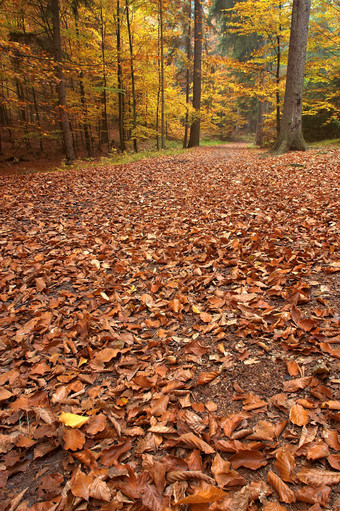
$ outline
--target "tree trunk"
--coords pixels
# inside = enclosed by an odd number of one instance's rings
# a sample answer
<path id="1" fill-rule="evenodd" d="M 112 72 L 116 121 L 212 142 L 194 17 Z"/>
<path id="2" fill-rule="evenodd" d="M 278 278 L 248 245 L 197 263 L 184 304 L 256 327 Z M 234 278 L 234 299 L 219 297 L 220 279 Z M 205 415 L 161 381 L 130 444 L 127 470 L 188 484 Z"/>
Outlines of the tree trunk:
<path id="1" fill-rule="evenodd" d="M 164 86 L 164 48 L 163 25 L 163 0 L 159 0 L 159 25 L 160 29 L 159 33 L 160 35 L 160 86 L 161 102 L 160 100 L 161 106 L 161 149 L 165 149 L 165 109 Z"/>
<path id="2" fill-rule="evenodd" d="M 129 41 L 130 61 L 131 82 L 132 94 L 132 105 L 133 125 L 132 123 L 133 129 L 133 143 L 134 151 L 138 153 L 137 139 L 136 137 L 137 117 L 136 101 L 135 82 L 134 63 L 133 50 L 133 46 L 131 29 L 129 11 L 129 5 L 128 0 L 126 0 L 126 14 L 128 34 Z"/>
<path id="3" fill-rule="evenodd" d="M 272 148 L 270 152 L 276 154 L 282 154 L 290 150 L 306 150 L 306 145 L 303 137 L 302 128 L 302 101 L 304 74 L 308 31 L 308 26 L 311 2 L 311 0 L 293 0 L 293 5 L 288 59 L 287 74 L 284 104 L 279 136 Z"/>
<path id="4" fill-rule="evenodd" d="M 80 97 L 82 108 L 83 118 L 82 125 L 84 133 L 85 139 L 85 146 L 87 153 L 88 158 L 93 156 L 91 140 L 91 136 L 90 127 L 88 123 L 88 115 L 84 82 L 83 78 L 84 74 L 81 69 L 79 72 L 79 85 Z M 78 12 L 75 12 L 74 16 L 75 18 L 75 27 L 76 29 L 77 47 L 80 54 L 80 38 L 78 22 Z"/>
<path id="5" fill-rule="evenodd" d="M 190 72 L 191 50 L 191 0 L 187 0 L 187 5 L 186 24 L 187 28 L 186 41 L 186 56 L 187 60 L 186 69 L 186 104 L 189 105 L 190 87 Z M 188 143 L 189 123 L 189 109 L 187 106 L 185 117 L 185 129 L 183 143 L 183 148 L 186 148 Z"/>
<path id="6" fill-rule="evenodd" d="M 125 144 L 124 119 L 124 100 L 123 79 L 122 75 L 121 54 L 121 33 L 120 6 L 120 1 L 118 0 L 116 2 L 116 13 L 117 17 L 116 22 L 116 30 L 117 52 L 117 71 L 118 93 L 118 101 L 119 117 L 118 122 L 119 126 L 120 148 L 123 153 L 126 149 Z"/>
<path id="7" fill-rule="evenodd" d="M 100 131 L 100 143 L 103 144 L 109 145 L 109 134 L 107 112 L 107 84 L 106 69 L 105 46 L 105 42 L 104 23 L 102 5 L 100 8 L 101 35 L 101 42 L 102 64 L 103 71 L 102 80 L 102 111 Z"/>
<path id="8" fill-rule="evenodd" d="M 193 107 L 195 110 L 195 117 L 191 125 L 190 136 L 188 146 L 189 147 L 199 146 L 200 138 L 200 116 L 201 94 L 201 72 L 202 50 L 202 23 L 203 13 L 201 0 L 195 0 L 194 23 L 194 60 L 193 83 Z"/>
<path id="9" fill-rule="evenodd" d="M 69 163 L 76 159 L 76 156 L 73 144 L 71 128 L 67 108 L 65 79 L 62 66 L 63 58 L 61 41 L 60 24 L 59 4 L 59 0 L 51 0 L 51 8 L 53 28 L 54 45 L 56 62 L 58 62 L 57 72 L 58 80 L 58 87 L 57 85 L 59 103 L 61 120 L 61 124 L 64 146 L 66 158 Z"/>

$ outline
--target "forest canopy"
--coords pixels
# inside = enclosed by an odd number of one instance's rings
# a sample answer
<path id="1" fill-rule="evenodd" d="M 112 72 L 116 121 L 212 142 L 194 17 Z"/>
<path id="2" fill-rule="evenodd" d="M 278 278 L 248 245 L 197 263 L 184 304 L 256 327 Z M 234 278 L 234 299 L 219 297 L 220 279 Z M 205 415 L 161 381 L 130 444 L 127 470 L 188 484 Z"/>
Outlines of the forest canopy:
<path id="1" fill-rule="evenodd" d="M 0 5 L 0 45 L 2 54 L 0 72 L 0 121 L 1 127 L 0 150 L 2 154 L 17 154 L 23 152 L 49 154 L 63 151 L 62 124 L 68 123 L 73 146 L 77 156 L 91 156 L 112 151 L 125 151 L 149 143 L 164 148 L 164 139 L 188 140 L 188 128 L 198 115 L 192 104 L 192 92 L 194 37 L 194 3 L 188 0 L 155 0 L 144 2 L 137 0 L 3 0 Z M 274 140 L 279 128 L 285 85 L 292 2 L 279 0 L 216 0 L 203 3 L 202 58 L 202 83 L 200 117 L 201 135 L 208 138 L 216 137 L 222 140 L 234 140 L 245 134 L 254 134 L 259 145 L 268 145 Z M 303 102 L 303 124 L 306 141 L 339 137 L 340 127 L 339 75 L 340 13 L 336 0 L 313 0 L 310 18 Z M 60 52 L 57 51 L 58 28 L 60 32 Z"/>

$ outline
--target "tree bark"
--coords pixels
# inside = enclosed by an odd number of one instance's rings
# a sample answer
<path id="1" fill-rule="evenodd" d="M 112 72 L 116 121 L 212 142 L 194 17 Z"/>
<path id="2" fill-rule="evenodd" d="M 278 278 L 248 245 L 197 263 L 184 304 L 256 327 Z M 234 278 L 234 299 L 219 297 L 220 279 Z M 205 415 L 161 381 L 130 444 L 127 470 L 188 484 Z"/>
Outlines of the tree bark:
<path id="1" fill-rule="evenodd" d="M 290 150 L 298 150 L 302 151 L 306 150 L 306 145 L 303 137 L 302 128 L 302 103 L 303 87 L 309 19 L 311 0 L 293 0 L 293 5 L 288 60 L 286 86 L 285 91 L 284 104 L 279 136 L 269 152 L 276 154 L 282 154 Z"/>
<path id="2" fill-rule="evenodd" d="M 133 45 L 131 29 L 129 10 L 129 4 L 128 0 L 126 0 L 126 15 L 128 34 L 129 41 L 130 61 L 131 84 L 132 92 L 132 112 L 133 120 L 132 124 L 133 128 L 133 142 L 134 152 L 138 152 L 137 140 L 136 136 L 137 118 L 136 97 L 135 84 L 134 61 L 133 50 Z"/>
<path id="3" fill-rule="evenodd" d="M 109 133 L 107 113 L 107 85 L 106 68 L 105 45 L 104 21 L 103 16 L 103 10 L 101 4 L 100 9 L 100 19 L 101 27 L 100 25 L 101 35 L 101 42 L 102 64 L 103 69 L 102 82 L 102 110 L 100 130 L 100 143 L 103 144 L 109 145 Z"/>
<path id="4" fill-rule="evenodd" d="M 194 59 L 193 82 L 193 107 L 195 110 L 195 117 L 191 125 L 188 147 L 199 146 L 200 138 L 200 117 L 201 95 L 201 72 L 202 50 L 202 24 L 203 13 L 201 0 L 195 0 L 194 21 Z"/>
<path id="5" fill-rule="evenodd" d="M 161 107 L 161 149 L 165 148 L 165 109 L 164 86 L 164 47 L 163 24 L 163 0 L 159 0 L 159 25 L 160 29 L 159 33 L 160 35 L 160 89 L 161 101 L 160 99 Z"/>
<path id="6" fill-rule="evenodd" d="M 116 30 L 117 52 L 117 71 L 118 93 L 118 116 L 119 114 L 118 123 L 119 127 L 120 147 L 121 152 L 125 152 L 126 149 L 125 144 L 124 119 L 124 100 L 123 79 L 122 75 L 121 54 L 121 30 L 120 7 L 120 1 L 118 0 L 116 2 Z"/>
<path id="7" fill-rule="evenodd" d="M 76 157 L 73 142 L 71 128 L 68 114 L 66 96 L 66 89 L 64 73 L 62 66 L 63 58 L 60 27 L 60 15 L 59 0 L 51 0 L 51 7 L 55 56 L 56 60 L 58 64 L 57 68 L 58 84 L 57 88 L 58 92 L 59 106 L 60 110 L 61 124 L 66 160 L 69 162 L 75 161 Z"/>
<path id="8" fill-rule="evenodd" d="M 187 105 L 189 104 L 190 88 L 190 71 L 191 49 L 191 0 L 187 0 L 186 13 L 186 31 L 187 29 L 186 38 L 186 56 L 187 60 L 186 69 L 186 101 Z M 186 111 L 184 124 L 185 128 L 183 143 L 183 148 L 186 148 L 188 143 L 189 123 L 189 109 L 187 106 Z"/>

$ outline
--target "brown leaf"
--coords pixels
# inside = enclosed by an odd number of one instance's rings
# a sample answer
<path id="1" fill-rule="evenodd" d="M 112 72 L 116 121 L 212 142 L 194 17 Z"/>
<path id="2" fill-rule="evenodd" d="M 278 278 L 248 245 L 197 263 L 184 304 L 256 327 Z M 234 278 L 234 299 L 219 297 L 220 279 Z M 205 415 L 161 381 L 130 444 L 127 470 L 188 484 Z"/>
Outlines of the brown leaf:
<path id="1" fill-rule="evenodd" d="M 107 424 L 106 416 L 102 414 L 97 414 L 99 415 L 95 415 L 91 416 L 86 426 L 86 430 L 88 434 L 95 435 L 104 430 Z"/>
<path id="2" fill-rule="evenodd" d="M 331 488 L 327 486 L 321 486 L 316 488 L 311 486 L 307 486 L 302 488 L 298 488 L 296 492 L 295 491 L 296 499 L 299 501 L 312 504 L 319 504 L 323 506 L 327 506 L 330 498 Z"/>
<path id="3" fill-rule="evenodd" d="M 179 299 L 175 298 L 173 300 L 169 301 L 168 306 L 173 312 L 178 313 L 183 309 L 183 306 Z"/>
<path id="4" fill-rule="evenodd" d="M 247 418 L 247 415 L 243 413 L 237 413 L 233 414 L 227 418 L 221 420 L 221 425 L 224 431 L 225 436 L 229 437 L 233 432 L 241 423 L 243 420 Z"/>
<path id="5" fill-rule="evenodd" d="M 8 399 L 13 396 L 13 393 L 7 390 L 2 388 L 1 390 L 0 388 L 0 402 L 6 401 Z"/>
<path id="6" fill-rule="evenodd" d="M 307 387 L 311 381 L 312 377 L 301 377 L 303 378 L 298 378 L 293 380 L 287 381 L 286 380 L 283 384 L 284 392 L 295 392 L 299 390 L 303 389 Z"/>
<path id="7" fill-rule="evenodd" d="M 287 511 L 287 508 L 283 506 L 277 502 L 266 502 L 262 508 L 262 511 Z"/>
<path id="8" fill-rule="evenodd" d="M 286 363 L 288 372 L 290 376 L 296 376 L 300 374 L 299 368 L 298 364 L 294 361 L 290 360 L 287 360 Z"/>
<path id="9" fill-rule="evenodd" d="M 231 497 L 227 497 L 221 501 L 216 503 L 209 507 L 209 510 L 214 511 L 247 511 L 250 498 L 250 492 L 248 486 L 244 486 L 242 489 L 234 493 Z"/>
<path id="10" fill-rule="evenodd" d="M 211 471 L 218 485 L 223 488 L 225 487 L 242 486 L 246 484 L 246 480 L 239 474 L 234 470 L 230 469 L 230 462 L 225 460 L 218 454 L 215 457 L 211 466 Z"/>
<path id="11" fill-rule="evenodd" d="M 322 435 L 328 445 L 335 450 L 340 451 L 340 444 L 339 435 L 337 431 L 336 430 L 328 429 L 324 429 Z"/>
<path id="12" fill-rule="evenodd" d="M 77 469 L 72 475 L 71 482 L 71 491 L 74 496 L 79 497 L 87 501 L 89 498 L 89 494 L 90 486 L 94 478 L 83 473 L 81 470 Z"/>
<path id="13" fill-rule="evenodd" d="M 221 374 L 219 371 L 213 371 L 209 372 L 201 372 L 197 380 L 197 385 L 202 385 L 210 382 L 215 379 L 215 378 Z"/>
<path id="14" fill-rule="evenodd" d="M 195 435 L 192 433 L 187 433 L 182 435 L 181 435 L 178 440 L 183 443 L 187 446 L 196 449 L 196 448 L 207 454 L 211 454 L 215 453 L 215 450 L 208 444 L 200 438 Z"/>
<path id="15" fill-rule="evenodd" d="M 318 325 L 317 320 L 307 319 L 302 319 L 301 316 L 300 312 L 293 304 L 291 315 L 293 320 L 298 327 L 307 332 L 308 332 Z"/>
<path id="16" fill-rule="evenodd" d="M 130 439 L 128 439 L 103 450 L 101 457 L 101 463 L 106 466 L 110 467 L 114 465 L 116 461 L 120 458 L 121 455 L 130 450 L 132 443 Z"/>
<path id="17" fill-rule="evenodd" d="M 292 490 L 274 473 L 270 470 L 268 473 L 267 477 L 267 481 L 277 492 L 281 501 L 287 503 L 292 503 L 296 501 L 295 496 Z"/>
<path id="18" fill-rule="evenodd" d="M 82 449 L 84 445 L 86 440 L 85 436 L 80 430 L 71 428 L 67 428 L 64 432 L 63 438 L 65 443 L 64 447 L 66 450 L 70 450 L 75 451 Z"/>
<path id="19" fill-rule="evenodd" d="M 267 465 L 267 462 L 261 452 L 256 450 L 243 450 L 236 453 L 230 457 L 231 465 L 236 469 L 242 466 L 248 468 L 252 470 L 256 470 L 263 466 Z"/>
<path id="20" fill-rule="evenodd" d="M 276 435 L 276 425 L 271 423 L 263 420 L 258 422 L 255 428 L 255 431 L 249 437 L 248 435 L 248 439 L 273 441 Z"/>
<path id="21" fill-rule="evenodd" d="M 295 463 L 294 452 L 295 448 L 290 445 L 286 445 L 279 448 L 276 454 L 276 458 L 275 465 L 277 471 L 280 477 L 286 482 L 293 482 L 295 477 Z"/>
<path id="22" fill-rule="evenodd" d="M 327 459 L 332 468 L 336 470 L 340 471 L 340 454 L 335 454 L 333 455 L 329 455 Z"/>
<path id="23" fill-rule="evenodd" d="M 203 322 L 208 323 L 212 321 L 212 319 L 213 319 L 211 314 L 205 312 L 201 312 L 200 314 L 200 318 Z"/>
<path id="24" fill-rule="evenodd" d="M 325 470 L 309 468 L 304 468 L 299 472 L 297 474 L 297 478 L 304 483 L 311 486 L 330 486 L 334 485 L 339 484 L 340 480 L 340 472 L 333 472 Z"/>
<path id="25" fill-rule="evenodd" d="M 227 493 L 222 490 L 218 488 L 213 486 L 207 485 L 207 488 L 201 489 L 194 494 L 187 497 L 181 499 L 175 503 L 175 505 L 186 504 L 194 504 L 211 503 L 222 499 L 227 496 Z"/>
<path id="26" fill-rule="evenodd" d="M 111 502 L 111 492 L 106 482 L 101 479 L 100 477 L 96 477 L 90 485 L 89 488 L 89 496 L 95 499 L 100 500 L 107 502 Z"/>
<path id="27" fill-rule="evenodd" d="M 330 454 L 329 451 L 328 447 L 326 443 L 322 441 L 318 441 L 316 444 L 311 446 L 307 451 L 307 459 L 315 460 L 320 459 L 326 457 Z"/>
<path id="28" fill-rule="evenodd" d="M 142 497 L 142 502 L 145 507 L 151 511 L 164 511 L 167 506 L 165 501 L 169 499 L 161 495 L 158 491 L 155 486 L 147 484 L 143 486 Z"/>
<path id="29" fill-rule="evenodd" d="M 304 409 L 301 405 L 297 404 L 296 404 L 291 407 L 289 415 L 289 418 L 292 423 L 299 426 L 303 426 L 309 423 L 309 415 L 308 410 Z"/>

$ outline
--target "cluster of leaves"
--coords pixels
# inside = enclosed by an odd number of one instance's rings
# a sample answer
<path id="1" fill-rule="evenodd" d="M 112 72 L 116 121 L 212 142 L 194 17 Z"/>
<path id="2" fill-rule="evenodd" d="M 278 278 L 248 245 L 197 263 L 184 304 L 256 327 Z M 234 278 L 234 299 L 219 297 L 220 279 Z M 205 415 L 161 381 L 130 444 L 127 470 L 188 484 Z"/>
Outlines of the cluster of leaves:
<path id="1" fill-rule="evenodd" d="M 0 484 L 4 508 L 40 510 L 123 509 L 159 511 L 187 506 L 194 511 L 263 511 L 340 509 L 337 493 L 340 486 L 339 316 L 337 312 L 336 278 L 340 269 L 336 185 L 339 179 L 339 153 L 335 151 L 285 155 L 275 159 L 260 160 L 258 153 L 244 148 L 216 148 L 202 149 L 172 158 L 155 159 L 114 168 L 6 178 L 1 211 L 0 399 L 2 406 L 0 440 Z"/>

